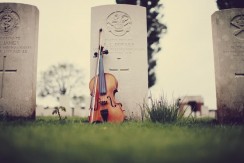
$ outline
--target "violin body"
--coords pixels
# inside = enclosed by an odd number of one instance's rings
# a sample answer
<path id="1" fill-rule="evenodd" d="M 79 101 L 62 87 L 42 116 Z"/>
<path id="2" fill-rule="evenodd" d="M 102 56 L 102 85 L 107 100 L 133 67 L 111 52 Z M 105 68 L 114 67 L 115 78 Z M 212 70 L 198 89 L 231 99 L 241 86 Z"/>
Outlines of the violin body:
<path id="1" fill-rule="evenodd" d="M 106 89 L 106 93 L 101 94 L 100 92 L 101 88 L 101 84 L 99 84 L 103 81 L 98 81 L 102 78 L 100 78 L 96 76 L 92 78 L 89 84 L 89 88 L 91 92 L 91 93 L 95 91 L 93 90 L 95 82 L 96 78 L 98 80 L 97 84 L 96 89 L 95 100 L 96 98 L 94 105 L 93 122 L 113 122 L 118 123 L 123 122 L 125 118 L 124 111 L 122 107 L 122 104 L 117 102 L 115 99 L 115 94 L 117 91 L 118 86 L 118 82 L 114 76 L 112 74 L 108 73 L 104 73 L 105 85 Z M 91 116 L 88 120 L 90 121 Z"/>

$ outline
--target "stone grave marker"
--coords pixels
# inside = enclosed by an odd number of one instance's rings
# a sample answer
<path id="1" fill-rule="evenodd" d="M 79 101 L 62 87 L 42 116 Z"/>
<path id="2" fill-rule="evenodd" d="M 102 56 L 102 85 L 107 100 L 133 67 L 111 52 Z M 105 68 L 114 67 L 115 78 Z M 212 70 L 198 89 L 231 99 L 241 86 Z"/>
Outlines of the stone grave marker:
<path id="1" fill-rule="evenodd" d="M 99 6 L 91 8 L 91 55 L 90 53 L 91 69 L 90 74 L 92 79 L 95 73 L 96 61 L 93 57 L 93 53 L 97 51 L 99 42 L 98 36 L 100 27 L 103 31 L 101 41 L 105 48 L 109 51 L 108 55 L 104 56 L 104 68 L 105 72 L 113 74 L 118 81 L 118 92 L 115 96 L 118 101 L 122 103 L 126 114 L 128 117 L 137 119 L 141 118 L 141 112 L 140 107 L 143 103 L 143 101 L 147 102 L 148 86 L 148 75 L 147 52 L 147 40 L 146 9 L 143 7 L 131 5 L 107 5 L 103 6 Z"/>
<path id="2" fill-rule="evenodd" d="M 38 26 L 39 10 L 34 6 L 25 4 L 11 3 L 0 3 L 0 116 L 6 116 L 11 119 L 18 118 L 35 119 L 36 95 L 36 82 L 37 60 Z"/>
<path id="3" fill-rule="evenodd" d="M 204 104 L 204 100 L 202 96 L 186 96 L 182 97 L 178 99 L 179 110 L 182 114 L 183 112 L 185 116 L 188 117 L 189 115 L 197 117 L 197 115 L 202 116 L 203 108 Z"/>
<path id="4" fill-rule="evenodd" d="M 244 111 L 244 9 L 228 9 L 226 10 L 216 11 L 212 16 L 213 47 L 214 51 L 215 71 L 216 88 L 217 100 L 217 118 L 220 122 L 237 117 L 239 113 Z"/>

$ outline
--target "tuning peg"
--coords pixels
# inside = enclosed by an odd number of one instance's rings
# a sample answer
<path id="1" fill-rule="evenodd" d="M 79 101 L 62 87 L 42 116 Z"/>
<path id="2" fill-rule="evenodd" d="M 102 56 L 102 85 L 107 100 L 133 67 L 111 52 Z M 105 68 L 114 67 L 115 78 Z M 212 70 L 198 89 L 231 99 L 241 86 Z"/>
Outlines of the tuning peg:
<path id="1" fill-rule="evenodd" d="M 108 50 L 104 50 L 103 53 L 104 54 L 108 54 L 109 53 Z"/>
<path id="2" fill-rule="evenodd" d="M 95 52 L 93 57 L 95 58 L 99 55 L 97 54 L 99 53 Z"/>

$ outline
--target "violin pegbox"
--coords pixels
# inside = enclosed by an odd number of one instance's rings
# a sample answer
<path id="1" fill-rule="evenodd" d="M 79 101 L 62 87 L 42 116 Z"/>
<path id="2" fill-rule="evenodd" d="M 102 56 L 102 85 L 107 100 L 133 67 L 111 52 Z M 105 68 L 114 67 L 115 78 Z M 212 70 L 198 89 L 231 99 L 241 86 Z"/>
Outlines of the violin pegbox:
<path id="1" fill-rule="evenodd" d="M 103 50 L 102 53 L 107 55 L 108 54 L 109 54 L 108 50 Z"/>
<path id="2" fill-rule="evenodd" d="M 106 54 L 107 55 L 109 53 L 107 49 L 104 49 L 104 47 L 102 45 L 101 47 L 100 51 L 101 49 L 101 54 Z"/>
<path id="3" fill-rule="evenodd" d="M 107 54 L 105 55 L 109 54 L 108 50 L 103 50 L 103 46 L 102 48 L 101 46 L 102 54 Z M 98 56 L 98 52 L 95 52 L 93 56 L 93 58 L 97 58 Z"/>
<path id="4" fill-rule="evenodd" d="M 93 56 L 93 58 L 97 58 L 98 54 L 96 51 Z"/>

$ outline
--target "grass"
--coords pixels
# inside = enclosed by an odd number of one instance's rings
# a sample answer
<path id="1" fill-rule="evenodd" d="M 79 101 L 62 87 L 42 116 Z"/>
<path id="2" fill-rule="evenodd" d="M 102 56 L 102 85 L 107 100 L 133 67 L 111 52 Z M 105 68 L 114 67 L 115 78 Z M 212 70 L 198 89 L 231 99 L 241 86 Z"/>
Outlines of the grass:
<path id="1" fill-rule="evenodd" d="M 179 112 L 179 108 L 175 102 L 174 101 L 171 105 L 166 98 L 162 96 L 160 99 L 161 100 L 155 100 L 151 99 L 151 105 L 144 104 L 141 110 L 145 110 L 146 112 L 146 116 L 148 115 L 152 121 L 153 122 L 165 123 L 170 122 L 174 122 L 181 119 L 182 118 L 184 113 Z"/>
<path id="2" fill-rule="evenodd" d="M 164 124 L 158 123 L 153 123 L 149 121 L 141 122 L 135 122 L 131 121 L 120 124 L 89 124 L 78 118 L 69 118 L 64 121 L 59 121 L 57 117 L 38 117 L 36 121 L 32 122 L 20 121 L 0 121 L 0 163 L 17 162 L 22 162 L 26 163 L 31 162 L 40 163 L 45 162 L 64 162 L 113 163 L 111 162 L 122 163 L 139 162 L 141 163 L 184 162 L 188 163 L 193 162 L 242 162 L 244 159 L 243 151 L 244 153 L 244 126 L 232 125 L 218 125 L 207 119 L 203 120 L 189 121 L 184 120 L 173 123 L 168 123 Z"/>

